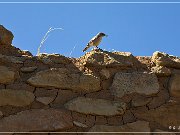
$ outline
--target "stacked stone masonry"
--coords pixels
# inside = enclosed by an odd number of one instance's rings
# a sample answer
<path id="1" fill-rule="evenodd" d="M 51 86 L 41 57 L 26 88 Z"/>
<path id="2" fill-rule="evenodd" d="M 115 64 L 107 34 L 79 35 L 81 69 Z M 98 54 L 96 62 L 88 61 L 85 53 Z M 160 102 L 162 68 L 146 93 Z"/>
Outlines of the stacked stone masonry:
<path id="1" fill-rule="evenodd" d="M 128 52 L 108 52 L 100 49 L 91 51 L 79 58 L 70 58 L 56 54 L 42 54 L 38 56 L 33 56 L 30 52 L 21 50 L 11 45 L 13 37 L 12 33 L 0 25 L 0 132 L 85 132 L 84 134 L 88 134 L 87 132 L 180 132 L 180 58 L 160 52 L 153 53 L 152 57 L 136 57 Z M 18 133 L 12 133 L 10 134 L 18 135 Z M 170 133 L 175 135 L 176 133 Z"/>

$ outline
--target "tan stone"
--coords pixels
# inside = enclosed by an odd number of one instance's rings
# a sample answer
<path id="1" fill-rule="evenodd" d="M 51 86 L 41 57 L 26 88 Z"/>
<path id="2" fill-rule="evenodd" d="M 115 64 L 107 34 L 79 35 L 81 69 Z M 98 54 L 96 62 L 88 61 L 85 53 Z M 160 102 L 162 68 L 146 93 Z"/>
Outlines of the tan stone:
<path id="1" fill-rule="evenodd" d="M 21 82 L 19 83 L 13 83 L 6 85 L 6 89 L 20 90 L 24 90 L 32 92 L 34 92 L 35 88 L 32 86 L 31 86 L 28 84 Z"/>
<path id="2" fill-rule="evenodd" d="M 5 117 L 0 120 L 0 132 L 20 132 L 37 131 L 51 131 L 64 130 L 73 126 L 72 121 L 72 119 L 69 112 L 63 110 L 53 109 L 32 109 L 34 110 L 29 110 L 18 113 L 16 115 L 12 115 L 8 117 Z"/>
<path id="3" fill-rule="evenodd" d="M 171 70 L 165 67 L 161 66 L 156 66 L 154 67 L 153 68 L 152 66 L 151 71 L 157 75 L 158 76 L 170 76 L 171 74 Z"/>
<path id="4" fill-rule="evenodd" d="M 125 124 L 127 125 L 118 126 L 114 126 L 100 125 L 96 125 L 92 127 L 89 131 L 90 132 L 123 132 L 121 133 L 126 132 L 131 132 L 133 133 L 128 133 L 128 135 L 132 135 L 136 134 L 132 132 L 150 132 L 150 130 L 149 123 L 144 121 L 136 121 L 136 122 Z M 95 135 L 105 135 L 108 133 L 98 133 Z M 150 133 L 146 133 L 148 134 L 150 135 Z"/>
<path id="5" fill-rule="evenodd" d="M 53 97 L 37 97 L 36 100 L 46 105 L 50 104 L 54 99 Z"/>
<path id="6" fill-rule="evenodd" d="M 126 109 L 126 104 L 122 102 L 110 101 L 111 100 L 97 99 L 81 97 L 78 97 L 66 103 L 65 106 L 68 109 L 72 111 L 75 111 L 80 113 L 96 115 L 102 115 L 107 116 L 120 115 L 124 114 L 124 113 Z"/>
<path id="7" fill-rule="evenodd" d="M 77 121 L 73 121 L 73 123 L 74 125 L 80 127 L 85 128 L 89 127 L 87 125 Z"/>
<path id="8" fill-rule="evenodd" d="M 175 74 L 171 77 L 170 81 L 169 86 L 170 95 L 174 97 L 180 97 L 180 74 Z"/>
<path id="9" fill-rule="evenodd" d="M 4 84 L 0 84 L 0 89 L 5 89 L 5 85 Z"/>
<path id="10" fill-rule="evenodd" d="M 3 114 L 1 110 L 0 113 L 0 117 L 4 115 Z"/>
<path id="11" fill-rule="evenodd" d="M 33 102 L 35 97 L 34 98 L 34 94 L 28 91 L 22 90 L 17 90 L 5 89 L 1 89 L 0 92 L 0 106 L 10 105 L 15 106 L 25 106 L 29 105 Z"/>
<path id="12" fill-rule="evenodd" d="M 28 73 L 34 72 L 37 68 L 36 66 L 32 67 L 23 67 L 21 68 L 21 72 Z"/>
<path id="13" fill-rule="evenodd" d="M 108 123 L 107 120 L 107 118 L 103 116 L 94 116 L 96 117 L 95 122 L 96 125 L 104 125 Z"/>
<path id="14" fill-rule="evenodd" d="M 101 76 L 105 79 L 109 79 L 110 78 L 110 74 L 109 70 L 105 69 L 102 69 L 100 72 Z"/>
<path id="15" fill-rule="evenodd" d="M 7 30 L 3 25 L 0 25 L 0 45 L 11 45 L 12 41 L 14 37 L 11 31 Z"/>
<path id="16" fill-rule="evenodd" d="M 103 67 L 123 67 L 127 68 L 128 67 L 132 67 L 133 65 L 133 60 L 134 56 L 131 53 L 127 52 L 112 52 L 104 51 L 100 49 L 98 50 L 94 50 L 90 52 L 85 54 L 86 55 L 82 57 L 83 60 L 82 61 L 85 66 Z"/>
<path id="17" fill-rule="evenodd" d="M 59 64 L 67 64 L 71 63 L 71 62 L 70 58 L 64 56 L 59 54 L 41 54 L 38 56 L 38 60 L 39 59 L 46 64 L 50 64 L 54 63 Z"/>
<path id="18" fill-rule="evenodd" d="M 48 105 L 46 105 L 42 103 L 35 100 L 31 105 L 31 109 L 47 109 L 51 107 Z"/>
<path id="19" fill-rule="evenodd" d="M 83 123 L 87 122 L 86 121 L 86 116 L 87 115 L 76 112 L 72 112 L 72 115 L 73 121 L 77 121 Z"/>
<path id="20" fill-rule="evenodd" d="M 135 121 L 136 121 L 136 119 L 133 114 L 130 110 L 127 110 L 123 116 L 122 115 L 123 121 L 123 123 L 131 123 Z"/>
<path id="21" fill-rule="evenodd" d="M 92 127 L 95 123 L 95 117 L 97 116 L 91 115 L 87 115 L 86 117 L 86 121 L 85 122 L 88 127 Z"/>
<path id="22" fill-rule="evenodd" d="M 159 89 L 159 85 L 158 80 L 155 74 L 145 73 L 138 72 L 128 73 L 123 73 L 119 72 L 117 73 L 116 73 L 111 87 L 110 88 L 113 94 L 114 95 L 118 97 L 122 97 L 127 94 L 136 93 L 147 95 L 152 95 L 158 93 Z"/>
<path id="23" fill-rule="evenodd" d="M 151 98 L 153 99 L 146 105 L 150 108 L 148 109 L 153 109 L 158 107 L 166 103 L 169 99 L 169 94 L 167 90 L 163 89 L 161 89 L 157 95 Z"/>
<path id="24" fill-rule="evenodd" d="M 24 106 L 17 106 L 8 105 L 4 106 L 0 106 L 0 110 L 3 114 L 3 117 L 6 117 L 10 115 L 13 115 L 19 112 L 30 109 L 31 106 L 30 105 L 26 106 L 22 107 Z"/>
<path id="25" fill-rule="evenodd" d="M 15 78 L 15 72 L 14 72 L 10 70 L 6 67 L 4 66 L 0 66 L 0 83 L 5 84 L 13 82 Z"/>
<path id="26" fill-rule="evenodd" d="M 72 99 L 78 96 L 78 94 L 69 90 L 60 90 L 59 89 L 58 94 L 56 98 L 51 104 L 51 106 L 55 107 L 62 106 L 67 102 Z"/>
<path id="27" fill-rule="evenodd" d="M 8 56 L 0 54 L 0 60 L 2 60 L 6 62 L 9 62 L 15 64 L 23 64 L 26 59 L 26 57 L 22 57 Z"/>
<path id="28" fill-rule="evenodd" d="M 39 87 L 46 87 L 48 86 L 63 89 L 69 89 L 78 92 L 82 92 L 86 93 L 100 90 L 100 79 L 94 76 L 89 74 L 77 73 L 72 72 L 64 68 L 51 68 L 53 69 L 38 72 L 35 76 L 28 79 L 28 83 L 34 86 Z"/>
<path id="29" fill-rule="evenodd" d="M 58 89 L 52 89 L 40 88 L 36 88 L 35 92 L 35 96 L 38 97 L 56 97 L 58 92 Z"/>
<path id="30" fill-rule="evenodd" d="M 152 132 L 157 132 L 152 134 L 155 135 L 165 135 L 163 134 L 168 135 L 177 135 L 174 133 L 168 133 L 168 131 L 165 131 L 158 129 L 157 129 Z"/>
<path id="31" fill-rule="evenodd" d="M 45 133 L 33 133 L 27 132 L 29 133 L 16 133 L 11 135 L 55 135 L 55 134 Z M 56 132 L 56 134 L 56 135 L 58 134 Z M 1 135 L 1 134 L 0 133 L 0 135 Z"/>
<path id="32" fill-rule="evenodd" d="M 109 90 L 102 90 L 100 91 L 89 93 L 88 92 L 85 96 L 89 98 L 95 98 L 102 99 L 113 100 L 113 96 L 110 92 Z"/>
<path id="33" fill-rule="evenodd" d="M 165 53 L 156 51 L 156 52 L 153 53 L 152 60 L 156 65 L 161 66 L 169 67 L 176 68 L 180 68 L 180 58 L 173 56 L 171 56 Z"/>
<path id="34" fill-rule="evenodd" d="M 116 126 L 123 125 L 123 123 L 122 116 L 114 116 L 110 117 L 107 117 L 108 126 L 109 125 Z"/>
<path id="35" fill-rule="evenodd" d="M 148 111 L 143 111 L 143 110 L 136 113 L 135 111 L 134 114 L 138 119 L 148 120 L 146 121 L 154 122 L 160 125 L 166 127 L 164 128 L 168 128 L 171 125 L 175 126 L 179 126 L 180 120 L 180 116 L 179 114 L 180 110 L 180 106 L 179 104 L 175 104 L 170 103 L 163 105 L 155 109 L 152 109 Z"/>

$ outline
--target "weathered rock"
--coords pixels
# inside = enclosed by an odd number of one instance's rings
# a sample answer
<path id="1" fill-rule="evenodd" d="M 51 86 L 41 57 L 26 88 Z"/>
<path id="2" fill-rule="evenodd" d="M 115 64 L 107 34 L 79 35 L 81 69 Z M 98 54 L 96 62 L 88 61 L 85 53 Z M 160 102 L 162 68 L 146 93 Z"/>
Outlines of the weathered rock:
<path id="1" fill-rule="evenodd" d="M 54 99 L 53 97 L 37 97 L 36 100 L 46 105 L 50 104 Z"/>
<path id="2" fill-rule="evenodd" d="M 86 123 L 87 115 L 80 113 L 72 111 L 71 113 L 72 115 L 73 121 L 77 121 L 81 123 Z"/>
<path id="3" fill-rule="evenodd" d="M 109 79 L 110 77 L 110 72 L 106 69 L 102 69 L 100 72 L 100 73 L 104 80 L 105 79 Z"/>
<path id="4" fill-rule="evenodd" d="M 37 68 L 36 66 L 32 67 L 23 67 L 21 68 L 21 72 L 28 73 L 34 72 Z"/>
<path id="5" fill-rule="evenodd" d="M 44 88 L 36 88 L 36 89 L 35 93 L 34 93 L 36 97 L 54 97 L 54 99 L 57 95 L 58 91 L 58 89 L 49 89 L 51 90 Z"/>
<path id="6" fill-rule="evenodd" d="M 1 44 L 0 47 L 0 54 L 7 56 L 16 56 L 21 57 L 23 56 L 28 57 L 26 56 L 30 57 L 28 56 L 32 57 L 32 54 L 29 52 L 21 50 L 20 49 L 13 46 L 14 45 L 9 45 Z"/>
<path id="7" fill-rule="evenodd" d="M 175 74 L 171 77 L 169 87 L 170 95 L 174 97 L 180 97 L 180 74 Z"/>
<path id="8" fill-rule="evenodd" d="M 165 67 L 161 66 L 156 66 L 152 68 L 151 67 L 151 71 L 157 75 L 158 76 L 170 76 L 171 74 L 171 70 Z"/>
<path id="9" fill-rule="evenodd" d="M 12 115 L 8 117 L 5 117 L 0 120 L 0 132 L 21 132 L 38 131 L 51 131 L 64 130 L 73 126 L 72 121 L 72 119 L 70 113 L 66 111 L 58 109 L 31 109 L 33 110 L 29 110 L 18 113 L 16 115 Z"/>
<path id="10" fill-rule="evenodd" d="M 180 105 L 178 104 L 174 104 L 168 103 L 170 104 L 166 104 L 161 106 L 156 109 L 152 109 L 148 111 L 143 111 L 136 113 L 135 111 L 134 115 L 139 119 L 142 119 L 147 121 L 154 122 L 162 126 L 163 126 L 168 129 L 168 127 L 172 125 L 177 127 L 178 125 L 179 127 L 180 119 L 180 114 L 179 116 L 180 109 Z"/>
<path id="11" fill-rule="evenodd" d="M 118 101 L 113 101 L 101 99 L 97 99 L 81 97 L 78 97 L 66 103 L 65 106 L 68 110 L 75 111 L 80 113 L 96 115 L 102 115 L 107 116 L 120 115 L 124 114 L 124 113 L 126 109 L 126 104 L 122 102 Z"/>
<path id="12" fill-rule="evenodd" d="M 24 90 L 29 91 L 33 93 L 35 88 L 34 87 L 27 84 L 23 82 L 16 82 L 18 83 L 13 83 L 6 85 L 6 89 L 20 90 Z M 4 87 L 4 89 L 5 89 L 5 88 Z"/>
<path id="13" fill-rule="evenodd" d="M 88 53 L 86 53 L 86 55 L 82 57 L 83 59 L 83 64 L 86 66 L 105 67 L 132 67 L 133 65 L 133 58 L 134 58 L 132 54 L 128 52 L 112 52 L 104 51 L 100 49 L 98 50 L 94 50 Z"/>
<path id="14" fill-rule="evenodd" d="M 148 98 L 143 96 L 139 96 L 133 99 L 132 100 L 131 102 L 132 106 L 136 107 L 143 106 L 149 103 L 152 99 L 153 98 Z"/>
<path id="15" fill-rule="evenodd" d="M 89 132 L 131 132 L 133 133 L 128 133 L 128 135 L 132 135 L 136 134 L 132 132 L 150 132 L 150 130 L 149 123 L 144 121 L 136 121 L 136 122 L 125 124 L 127 125 L 118 126 L 114 126 L 100 125 L 96 125 L 92 127 L 89 131 Z M 99 133 L 99 134 L 97 133 L 97 135 L 105 135 L 108 133 Z"/>
<path id="16" fill-rule="evenodd" d="M 77 121 L 73 121 L 73 124 L 76 126 L 84 128 L 87 128 L 88 126 L 82 123 Z"/>
<path id="17" fill-rule="evenodd" d="M 0 45 L 11 45 L 12 43 L 12 41 L 14 37 L 11 31 L 7 30 L 3 25 L 0 25 Z"/>
<path id="18" fill-rule="evenodd" d="M 129 123 L 135 122 L 136 120 L 136 119 L 133 114 L 130 110 L 127 110 L 123 116 L 122 115 L 123 122 L 124 124 Z"/>
<path id="19" fill-rule="evenodd" d="M 70 90 L 59 90 L 58 93 L 58 95 L 57 95 L 55 100 L 52 102 L 51 106 L 55 107 L 62 106 L 67 102 L 72 99 L 78 96 L 78 93 L 73 92 Z"/>
<path id="20" fill-rule="evenodd" d="M 6 67 L 4 66 L 0 66 L 0 83 L 5 84 L 7 84 L 13 82 L 15 78 L 15 72 L 10 70 Z"/>
<path id="21" fill-rule="evenodd" d="M 164 131 L 159 129 L 157 129 L 153 132 L 157 132 L 152 134 L 155 135 L 165 135 L 163 134 L 170 135 L 177 135 L 174 133 L 168 133 L 168 131 Z"/>
<path id="22" fill-rule="evenodd" d="M 16 64 L 23 64 L 24 60 L 25 62 L 26 57 L 22 57 L 8 56 L 0 54 L 0 60 L 3 61 L 4 61 Z"/>
<path id="23" fill-rule="evenodd" d="M 39 87 L 45 87 L 49 86 L 57 88 L 66 89 L 70 89 L 77 92 L 82 92 L 86 93 L 100 90 L 100 79 L 94 76 L 89 74 L 77 73 L 72 72 L 64 68 L 52 68 L 52 69 L 39 72 L 33 77 L 32 76 L 29 80 L 28 78 L 28 83 L 34 86 Z"/>
<path id="24" fill-rule="evenodd" d="M 110 116 L 112 117 L 107 117 L 107 121 L 108 125 L 114 126 L 118 126 L 123 125 L 123 121 L 122 118 L 124 117 L 120 116 Z"/>
<path id="25" fill-rule="evenodd" d="M 95 124 L 98 125 L 106 125 L 108 123 L 107 118 L 108 117 L 102 116 L 96 116 L 95 119 L 96 117 L 95 122 Z"/>
<path id="26" fill-rule="evenodd" d="M 33 102 L 35 97 L 34 98 L 34 94 L 28 91 L 22 90 L 17 90 L 5 89 L 1 89 L 0 92 L 0 106 L 10 105 L 13 106 L 25 106 L 29 105 Z"/>
<path id="27" fill-rule="evenodd" d="M 56 63 L 57 64 L 67 64 L 71 63 L 71 62 L 70 58 L 68 58 L 62 55 L 58 54 L 41 54 L 38 56 L 38 60 L 39 58 L 43 63 L 48 64 Z"/>
<path id="28" fill-rule="evenodd" d="M 168 54 L 156 51 L 156 52 L 153 53 L 152 60 L 156 65 L 161 66 L 169 67 L 176 68 L 180 68 L 180 58 L 173 56 L 168 55 Z"/>
<path id="29" fill-rule="evenodd" d="M 0 117 L 4 115 L 3 114 L 1 110 L 0 113 Z"/>
<path id="30" fill-rule="evenodd" d="M 122 97 L 127 94 L 133 93 L 137 93 L 147 95 L 152 95 L 158 93 L 159 89 L 158 79 L 157 78 L 155 74 L 145 73 L 138 72 L 130 73 L 124 73 L 118 72 L 120 73 L 116 73 L 111 87 L 110 88 L 113 94 L 114 95 L 118 97 Z"/>

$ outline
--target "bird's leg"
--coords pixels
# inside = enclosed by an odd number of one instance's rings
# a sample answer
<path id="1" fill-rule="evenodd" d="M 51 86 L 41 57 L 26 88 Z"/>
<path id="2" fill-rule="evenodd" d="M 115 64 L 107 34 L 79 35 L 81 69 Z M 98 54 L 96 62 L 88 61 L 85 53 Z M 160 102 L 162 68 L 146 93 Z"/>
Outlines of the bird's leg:
<path id="1" fill-rule="evenodd" d="M 94 50 L 98 50 L 99 49 L 96 45 L 94 48 Z"/>

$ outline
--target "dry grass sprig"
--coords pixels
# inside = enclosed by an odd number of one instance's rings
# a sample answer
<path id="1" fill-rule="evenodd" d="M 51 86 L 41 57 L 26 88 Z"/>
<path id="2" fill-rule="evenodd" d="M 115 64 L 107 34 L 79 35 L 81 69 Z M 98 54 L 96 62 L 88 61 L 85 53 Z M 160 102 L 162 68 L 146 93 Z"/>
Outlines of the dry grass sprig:
<path id="1" fill-rule="evenodd" d="M 75 45 L 71 51 L 69 55 L 70 58 L 71 56 L 71 55 L 75 49 L 77 44 L 75 44 Z"/>
<path id="2" fill-rule="evenodd" d="M 46 33 L 42 39 L 38 48 L 37 55 L 37 57 L 40 53 L 40 50 L 44 43 L 48 38 L 50 35 L 49 36 L 50 32 L 51 32 L 55 30 L 64 30 L 61 28 L 56 28 L 50 27 L 48 31 Z"/>

